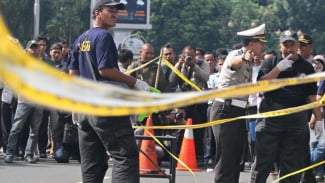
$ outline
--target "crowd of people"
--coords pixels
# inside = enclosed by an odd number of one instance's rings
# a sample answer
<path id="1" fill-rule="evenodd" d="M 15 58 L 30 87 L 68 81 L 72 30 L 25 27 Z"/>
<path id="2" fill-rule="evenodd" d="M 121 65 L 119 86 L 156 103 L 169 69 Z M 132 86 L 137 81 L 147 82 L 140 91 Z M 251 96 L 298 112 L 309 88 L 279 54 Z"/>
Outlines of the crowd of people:
<path id="1" fill-rule="evenodd" d="M 141 120 L 135 116 L 103 117 L 78 114 L 78 126 L 74 125 L 71 113 L 37 106 L 15 94 L 4 84 L 0 82 L 1 96 L 1 122 L 0 147 L 5 156 L 4 163 L 13 163 L 18 156 L 30 163 L 36 163 L 39 158 L 54 158 L 59 162 L 67 162 L 74 158 L 81 162 L 81 166 L 83 182 L 102 182 L 108 167 L 107 159 L 112 158 L 114 162 L 112 182 L 125 182 L 134 183 L 139 182 L 139 152 L 134 134 L 139 134 L 132 129 L 132 124 L 145 124 L 146 118 Z M 239 119 L 231 122 L 194 130 L 195 149 L 199 166 L 214 167 L 214 182 L 236 183 L 247 162 L 251 171 L 251 183 L 264 183 L 271 172 L 282 176 L 323 160 L 325 156 L 325 141 L 323 109 L 316 109 L 281 116 L 258 119 Z M 201 90 L 215 90 L 230 87 L 239 84 L 282 78 L 299 77 L 317 72 L 323 72 L 325 68 L 324 55 L 314 53 L 312 36 L 305 34 L 297 35 L 296 31 L 288 30 L 282 32 L 279 39 L 280 50 L 265 51 L 265 25 L 236 33 L 243 40 L 231 49 L 223 48 L 207 51 L 193 45 L 186 45 L 178 55 L 172 45 L 168 43 L 160 48 L 161 56 L 178 70 Z M 134 60 L 131 50 L 116 48 L 112 35 L 107 30 L 116 25 L 117 12 L 124 8 L 124 4 L 111 1 L 98 1 L 92 12 L 94 20 L 94 27 L 82 33 L 71 48 L 65 40 L 53 43 L 47 53 L 48 40 L 42 36 L 28 42 L 24 48 L 27 53 L 41 60 L 62 72 L 100 82 L 106 82 L 133 89 L 149 92 L 151 87 L 159 89 L 162 93 L 185 92 L 198 90 L 183 80 L 163 62 L 156 61 L 143 68 L 137 69 L 154 58 L 154 46 L 147 42 L 141 47 L 139 60 Z M 236 117 L 294 107 L 320 100 L 325 92 L 325 82 L 318 82 L 284 87 L 272 91 L 224 99 L 215 99 L 166 111 L 158 111 L 151 115 L 154 125 L 184 125 L 189 117 L 195 125 L 220 119 Z M 312 183 L 324 179 L 324 167 L 318 167 L 313 170 L 288 177 L 282 182 L 301 182 Z M 155 135 L 176 135 L 181 143 L 183 130 L 155 130 Z M 168 155 L 161 153 L 158 160 L 166 160 Z M 137 70 L 128 76 L 124 71 Z"/>

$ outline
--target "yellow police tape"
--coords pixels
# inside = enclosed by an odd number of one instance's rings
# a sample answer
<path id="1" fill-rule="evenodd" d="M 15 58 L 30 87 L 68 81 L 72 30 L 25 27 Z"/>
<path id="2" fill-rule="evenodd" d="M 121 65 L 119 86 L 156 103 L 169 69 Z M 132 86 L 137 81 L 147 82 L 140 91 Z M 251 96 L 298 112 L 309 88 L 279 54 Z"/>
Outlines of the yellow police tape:
<path id="1" fill-rule="evenodd" d="M 188 84 L 196 90 L 198 91 L 202 91 L 199 87 L 192 82 L 185 76 L 176 68 L 167 60 L 163 58 L 162 59 L 162 55 L 161 58 L 166 65 L 174 72 L 175 72 L 177 76 L 179 76 L 182 80 Z"/>
<path id="2" fill-rule="evenodd" d="M 4 26 L 0 26 L 1 36 L 0 38 L 2 42 L 0 52 L 1 57 L 0 68 L 0 76 L 5 83 L 15 92 L 25 98 L 38 104 L 53 108 L 69 111 L 104 116 L 117 116 L 134 114 L 139 113 L 150 113 L 156 111 L 160 111 L 206 101 L 212 98 L 223 98 L 240 96 L 274 89 L 288 85 L 292 85 L 318 81 L 325 78 L 325 74 L 317 75 L 311 75 L 304 78 L 294 78 L 278 80 L 263 81 L 252 84 L 244 84 L 223 89 L 198 92 L 187 92 L 167 94 L 159 94 L 136 91 L 132 91 L 107 84 L 93 82 L 88 80 L 75 77 L 71 77 L 52 68 L 43 62 L 27 55 L 20 47 L 7 38 L 8 32 L 5 31 Z"/>
<path id="3" fill-rule="evenodd" d="M 183 161 L 178 158 L 177 157 L 177 156 L 170 152 L 163 143 L 158 140 L 160 139 L 158 139 L 148 130 L 145 132 L 150 135 L 148 136 L 151 136 L 157 144 L 161 147 L 174 159 L 188 170 L 194 178 L 194 179 L 196 183 L 198 182 L 197 179 L 196 175 L 195 174 L 190 167 L 187 166 Z"/>
<path id="4" fill-rule="evenodd" d="M 128 75 L 132 74 L 134 72 L 146 67 L 150 64 L 158 59 L 160 57 L 157 57 L 153 59 L 137 67 L 130 70 L 125 71 L 124 73 Z"/>
<path id="5" fill-rule="evenodd" d="M 236 97 L 255 93 L 268 91 L 287 86 L 314 82 L 325 79 L 325 73 L 319 73 L 300 78 L 293 78 L 263 81 L 252 84 L 243 84 L 223 89 L 198 92 L 188 92 L 168 94 L 158 94 L 136 91 L 132 91 L 107 84 L 97 83 L 84 79 L 71 77 L 52 68 L 41 61 L 34 58 L 25 53 L 19 46 L 8 38 L 9 34 L 3 23 L 2 18 L 0 18 L 0 77 L 14 92 L 27 99 L 37 104 L 52 108 L 69 111 L 102 116 L 117 116 L 134 114 L 139 113 L 150 113 L 156 111 L 160 111 L 206 101 L 212 98 L 219 98 Z M 279 111 L 269 112 L 268 115 L 284 115 L 294 111 L 287 109 Z M 318 104 L 306 105 L 300 110 L 310 109 L 317 105 L 323 105 L 323 101 Z M 218 123 L 231 121 L 232 120 L 226 119 Z M 215 125 L 207 123 L 208 126 Z M 177 73 L 177 70 L 173 69 L 172 70 Z M 252 118 L 247 116 L 243 118 Z M 197 126 L 193 125 L 194 129 Z"/>
<path id="6" fill-rule="evenodd" d="M 228 122 L 240 119 L 247 119 L 258 118 L 273 117 L 287 115 L 293 113 L 299 112 L 318 107 L 325 106 L 324 99 L 325 101 L 325 94 L 322 99 L 319 101 L 314 102 L 304 105 L 301 106 L 284 109 L 255 114 L 230 118 L 222 119 L 209 122 L 205 123 L 190 125 L 183 125 L 163 126 L 133 126 L 133 128 L 154 129 L 192 129 L 203 128 Z"/>
<path id="7" fill-rule="evenodd" d="M 315 164 L 299 170 L 288 174 L 281 177 L 273 181 L 272 182 L 272 183 L 276 183 L 279 182 L 279 181 L 294 175 L 301 173 L 314 168 L 321 165 L 325 164 L 325 161 L 321 161 L 321 162 Z"/>

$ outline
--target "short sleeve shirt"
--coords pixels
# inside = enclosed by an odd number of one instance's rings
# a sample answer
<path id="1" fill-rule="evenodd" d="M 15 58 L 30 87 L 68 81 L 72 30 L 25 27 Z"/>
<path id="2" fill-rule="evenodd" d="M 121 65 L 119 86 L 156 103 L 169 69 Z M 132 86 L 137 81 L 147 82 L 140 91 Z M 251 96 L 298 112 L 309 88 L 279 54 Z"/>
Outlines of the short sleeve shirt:
<path id="1" fill-rule="evenodd" d="M 322 95 L 320 96 L 324 95 L 325 91 L 325 80 L 322 80 L 322 82 L 321 80 L 317 91 L 317 95 Z"/>
<path id="2" fill-rule="evenodd" d="M 308 101 L 308 96 L 316 94 L 317 88 L 317 84 L 316 82 L 310 83 L 290 86 L 286 86 L 281 88 L 264 93 L 265 98 L 271 98 L 272 100 L 282 104 L 285 106 L 292 107 L 306 104 Z M 314 69 L 312 65 L 300 56 L 293 64 L 291 68 L 285 71 L 283 71 L 279 74 L 278 79 L 283 78 L 289 78 L 300 77 L 308 75 L 314 73 Z M 264 61 L 259 71 L 258 80 L 263 76 L 270 72 L 282 59 L 282 55 L 277 55 L 277 56 Z"/>
<path id="3" fill-rule="evenodd" d="M 227 88 L 227 87 L 236 85 L 241 84 L 247 82 L 251 82 L 252 74 L 252 69 L 248 62 L 244 62 L 238 69 L 235 69 L 231 67 L 231 62 L 235 56 L 240 56 L 244 53 L 242 49 L 237 49 L 239 50 L 234 50 L 228 54 L 224 63 L 221 70 L 220 75 L 218 82 L 218 88 Z M 248 96 L 243 96 L 245 97 L 241 97 L 242 99 L 247 100 Z"/>
<path id="4" fill-rule="evenodd" d="M 115 68 L 119 69 L 117 61 L 118 59 L 118 55 L 116 47 L 112 36 L 107 30 L 100 28 L 93 28 L 81 35 L 75 42 L 73 48 L 72 54 L 69 61 L 68 65 L 68 69 L 73 70 L 79 70 L 81 77 L 87 78 L 93 80 L 93 76 L 88 63 L 86 54 L 88 54 L 95 74 L 96 80 L 100 81 L 107 80 L 99 75 L 99 70 L 106 68 Z"/>

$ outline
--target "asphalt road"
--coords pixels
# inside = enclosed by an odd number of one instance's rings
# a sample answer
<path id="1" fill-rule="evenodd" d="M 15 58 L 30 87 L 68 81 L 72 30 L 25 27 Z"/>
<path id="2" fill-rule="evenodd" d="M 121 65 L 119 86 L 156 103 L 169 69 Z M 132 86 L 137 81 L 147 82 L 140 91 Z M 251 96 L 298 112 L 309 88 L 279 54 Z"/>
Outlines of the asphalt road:
<path id="1" fill-rule="evenodd" d="M 68 164 L 58 163 L 53 159 L 41 159 L 35 164 L 28 164 L 21 160 L 18 160 L 11 164 L 4 163 L 4 159 L 3 155 L 0 155 L 0 183 L 81 183 L 80 164 L 76 161 L 71 160 Z M 191 183 L 196 183 L 195 178 L 198 183 L 206 183 L 213 182 L 213 172 L 209 172 L 205 169 L 201 169 L 203 171 L 195 172 L 195 177 L 186 171 L 176 171 L 176 183 L 184 183 L 182 182 Z M 168 179 L 164 178 L 141 178 L 141 183 L 169 183 Z M 245 172 L 242 172 L 240 178 L 240 183 L 249 183 L 249 178 L 250 176 L 248 168 Z M 104 183 L 111 183 L 111 168 L 107 172 Z M 271 182 L 272 178 L 269 178 L 269 182 Z"/>

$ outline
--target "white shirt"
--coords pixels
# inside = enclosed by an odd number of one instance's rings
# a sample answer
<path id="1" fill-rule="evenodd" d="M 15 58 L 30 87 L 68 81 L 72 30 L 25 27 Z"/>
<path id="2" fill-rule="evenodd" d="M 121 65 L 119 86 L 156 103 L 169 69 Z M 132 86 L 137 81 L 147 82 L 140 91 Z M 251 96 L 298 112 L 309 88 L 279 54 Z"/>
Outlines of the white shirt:
<path id="1" fill-rule="evenodd" d="M 249 105 L 250 107 L 254 106 L 258 106 L 260 103 L 262 99 L 259 95 L 259 93 L 254 93 L 256 94 L 250 94 L 248 98 Z M 256 83 L 259 70 L 261 66 L 260 65 L 258 66 L 253 66 L 252 71 L 252 83 Z"/>
<path id="2" fill-rule="evenodd" d="M 219 75 L 220 77 L 220 72 L 216 72 L 218 73 L 213 73 L 209 75 L 209 80 L 207 81 L 207 85 L 209 89 L 216 87 L 218 83 Z M 213 100 L 209 100 L 208 103 L 208 104 L 212 104 L 213 102 Z"/>

